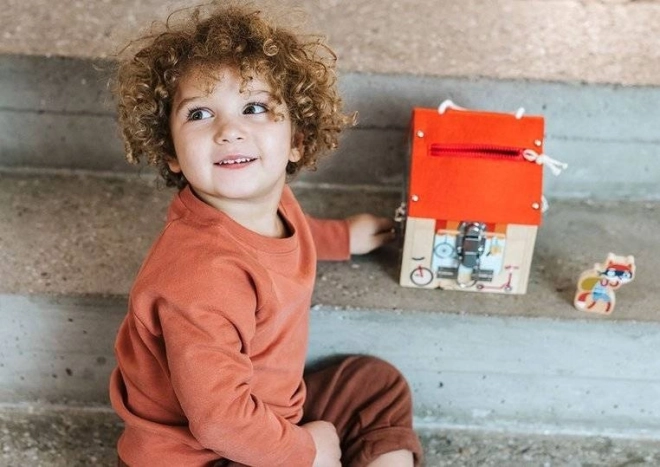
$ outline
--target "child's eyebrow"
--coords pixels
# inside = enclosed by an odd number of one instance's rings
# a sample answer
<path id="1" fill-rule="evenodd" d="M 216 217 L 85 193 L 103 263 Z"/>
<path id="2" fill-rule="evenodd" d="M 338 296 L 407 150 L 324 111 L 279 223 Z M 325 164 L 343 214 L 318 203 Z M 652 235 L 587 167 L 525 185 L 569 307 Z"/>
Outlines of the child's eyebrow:
<path id="1" fill-rule="evenodd" d="M 263 89 L 258 89 L 256 90 L 251 90 L 247 92 L 247 95 L 251 97 L 257 95 L 264 94 L 272 98 L 272 94 L 270 91 Z"/>
<path id="2" fill-rule="evenodd" d="M 191 97 L 185 98 L 180 101 L 175 107 L 174 112 L 177 113 L 184 107 L 188 104 L 195 101 L 203 99 L 202 98 L 202 96 L 193 96 Z"/>

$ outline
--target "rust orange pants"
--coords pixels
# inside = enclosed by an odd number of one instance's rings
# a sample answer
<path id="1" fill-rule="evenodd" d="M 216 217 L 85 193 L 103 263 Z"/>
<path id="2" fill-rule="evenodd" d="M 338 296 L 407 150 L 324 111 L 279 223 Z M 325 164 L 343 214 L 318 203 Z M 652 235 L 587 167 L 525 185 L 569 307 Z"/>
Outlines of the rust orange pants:
<path id="1" fill-rule="evenodd" d="M 343 467 L 363 467 L 384 453 L 404 449 L 413 452 L 416 466 L 421 464 L 423 455 L 419 440 L 412 428 L 412 400 L 408 385 L 398 370 L 388 363 L 375 357 L 363 356 L 349 356 L 328 361 L 308 370 L 305 375 L 307 394 L 301 424 L 321 419 L 335 424 L 341 443 Z M 237 467 L 241 464 L 220 460 L 215 465 L 225 467 Z M 120 459 L 118 467 L 128 467 Z"/>
<path id="2" fill-rule="evenodd" d="M 398 370 L 388 363 L 375 357 L 361 356 L 350 356 L 322 367 L 308 371 L 305 376 L 307 392 L 302 423 L 318 420 L 333 422 L 341 439 L 342 465 L 346 467 L 358 467 L 365 466 L 382 454 L 397 450 L 405 449 L 413 452 L 417 466 L 421 464 L 422 450 L 418 438 L 412 428 L 412 405 L 411 394 L 407 383 Z"/>

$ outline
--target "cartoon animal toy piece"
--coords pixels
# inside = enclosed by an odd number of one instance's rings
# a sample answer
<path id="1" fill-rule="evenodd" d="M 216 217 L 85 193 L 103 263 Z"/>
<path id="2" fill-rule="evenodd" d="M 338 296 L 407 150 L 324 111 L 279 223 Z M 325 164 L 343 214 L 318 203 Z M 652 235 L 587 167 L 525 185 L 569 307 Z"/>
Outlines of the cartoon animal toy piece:
<path id="1" fill-rule="evenodd" d="M 592 269 L 583 272 L 578 279 L 576 294 L 574 300 L 574 306 L 579 310 L 604 314 L 610 314 L 615 309 L 615 289 L 634 280 L 635 270 L 634 256 L 618 256 L 613 253 L 609 253 L 604 264 L 596 263 Z"/>

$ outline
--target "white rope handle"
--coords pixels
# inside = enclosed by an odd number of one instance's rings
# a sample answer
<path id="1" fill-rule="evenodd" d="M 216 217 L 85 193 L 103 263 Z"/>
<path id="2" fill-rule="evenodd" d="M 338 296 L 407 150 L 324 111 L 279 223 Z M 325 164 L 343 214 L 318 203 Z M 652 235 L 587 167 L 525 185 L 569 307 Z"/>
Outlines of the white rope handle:
<path id="1" fill-rule="evenodd" d="M 525 149 L 523 152 L 523 157 L 527 160 L 531 162 L 535 162 L 540 165 L 547 166 L 552 172 L 555 176 L 560 175 L 562 171 L 568 167 L 568 164 L 556 160 L 545 154 L 539 154 L 531 149 Z"/>
<path id="2" fill-rule="evenodd" d="M 437 111 L 441 114 L 445 113 L 447 109 L 459 110 L 464 111 L 469 109 L 457 105 L 451 100 L 447 99 L 440 104 Z M 525 113 L 525 109 L 521 106 L 514 115 L 516 119 L 521 119 Z"/>
<path id="3" fill-rule="evenodd" d="M 448 108 L 450 108 L 454 110 L 459 110 L 464 111 L 468 109 L 461 107 L 457 105 L 452 101 L 448 99 L 439 104 L 438 111 L 440 114 L 444 114 Z"/>

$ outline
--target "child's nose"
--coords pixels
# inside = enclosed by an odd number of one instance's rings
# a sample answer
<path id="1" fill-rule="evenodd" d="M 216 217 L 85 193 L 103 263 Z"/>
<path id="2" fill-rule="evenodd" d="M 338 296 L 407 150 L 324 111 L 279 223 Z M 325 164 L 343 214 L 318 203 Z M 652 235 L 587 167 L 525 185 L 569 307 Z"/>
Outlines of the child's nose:
<path id="1" fill-rule="evenodd" d="M 217 126 L 215 138 L 217 143 L 225 143 L 232 142 L 244 139 L 244 131 L 240 123 L 235 119 L 224 119 L 219 122 Z"/>

